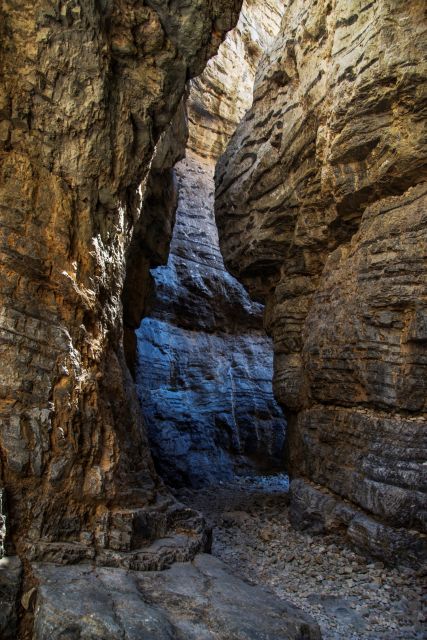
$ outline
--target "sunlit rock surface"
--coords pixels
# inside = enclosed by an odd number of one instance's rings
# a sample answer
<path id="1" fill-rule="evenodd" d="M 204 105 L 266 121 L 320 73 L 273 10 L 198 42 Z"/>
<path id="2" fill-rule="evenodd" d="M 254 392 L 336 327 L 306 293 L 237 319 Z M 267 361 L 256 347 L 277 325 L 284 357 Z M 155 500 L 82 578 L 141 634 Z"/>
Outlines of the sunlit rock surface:
<path id="1" fill-rule="evenodd" d="M 224 150 L 237 125 L 241 120 L 252 103 L 254 77 L 261 57 L 279 31 L 283 8 L 283 0 L 244 0 L 239 20 L 236 28 L 229 32 L 217 55 L 210 59 L 202 75 L 191 81 L 191 89 L 188 101 L 189 131 L 188 148 L 204 158 L 210 158 L 216 161 Z"/>
<path id="2" fill-rule="evenodd" d="M 380 528 L 359 530 L 359 543 L 369 548 L 369 537 L 375 538 L 376 552 L 387 557 L 407 558 L 414 534 L 425 549 L 427 489 L 426 401 L 427 235 L 426 200 L 427 154 L 426 135 L 427 19 L 423 0 L 372 2 L 365 0 L 308 3 L 298 0 L 286 3 L 281 32 L 258 69 L 253 104 L 219 164 L 216 179 L 216 206 L 221 244 L 228 268 L 267 306 L 266 322 L 275 344 L 275 392 L 289 420 L 288 455 L 292 474 L 324 487 L 369 513 L 375 521 L 400 530 L 392 546 Z M 314 486 L 302 500 L 309 511 L 308 497 L 313 496 L 312 511 L 317 511 Z"/>

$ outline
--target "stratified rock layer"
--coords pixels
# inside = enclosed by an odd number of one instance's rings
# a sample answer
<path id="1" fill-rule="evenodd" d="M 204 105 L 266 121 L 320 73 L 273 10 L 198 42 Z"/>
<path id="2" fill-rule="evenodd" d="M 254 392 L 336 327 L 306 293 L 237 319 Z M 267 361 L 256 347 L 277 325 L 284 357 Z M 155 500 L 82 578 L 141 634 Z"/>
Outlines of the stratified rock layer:
<path id="1" fill-rule="evenodd" d="M 251 301 L 243 287 L 226 271 L 219 249 L 213 210 L 213 165 L 188 152 L 187 158 L 177 165 L 179 200 L 176 221 L 168 265 L 154 270 L 155 297 L 149 313 L 137 333 L 138 344 L 137 387 L 155 461 L 163 477 L 173 484 L 189 483 L 195 486 L 231 478 L 236 471 L 262 467 L 273 469 L 283 465 L 285 424 L 281 410 L 274 399 L 272 387 L 272 345 L 262 326 L 262 306 Z"/>
<path id="2" fill-rule="evenodd" d="M 141 209 L 145 181 L 157 141 L 174 116 L 188 78 L 201 72 L 208 58 L 215 53 L 225 33 L 237 20 L 240 0 L 173 2 L 115 0 L 53 3 L 46 0 L 33 2 L 8 0 L 1 5 L 0 28 L 2 39 L 0 101 L 2 252 L 1 264 L 2 328 L 0 388 L 0 475 L 7 493 L 10 533 L 19 552 L 28 556 L 69 562 L 102 555 L 102 563 L 120 563 L 120 552 L 125 552 L 125 564 L 137 562 L 128 555 L 159 537 L 191 532 L 183 547 L 192 553 L 201 546 L 201 520 L 188 526 L 167 497 L 154 472 L 133 384 L 125 363 L 122 342 L 122 296 L 126 255 Z"/>
<path id="3" fill-rule="evenodd" d="M 278 33 L 283 12 L 283 4 L 281 0 L 244 0 L 238 23 L 234 29 L 228 33 L 216 56 L 210 59 L 203 74 L 191 81 L 191 88 L 188 103 L 189 131 L 188 148 L 199 156 L 216 161 L 224 151 L 237 126 L 252 103 L 254 79 L 257 67 L 262 55 Z"/>
<path id="4" fill-rule="evenodd" d="M 424 554 L 426 523 L 426 416 L 427 342 L 425 329 L 427 316 L 426 119 L 426 11 L 422 0 L 375 2 L 360 1 L 310 2 L 287 2 L 280 35 L 258 69 L 253 105 L 232 140 L 217 170 L 217 215 L 222 249 L 228 266 L 267 306 L 266 320 L 275 344 L 275 391 L 289 418 L 289 459 L 292 474 L 319 484 L 365 511 L 387 527 L 400 528 L 394 547 L 380 528 L 360 530 L 357 542 L 369 548 L 369 536 L 375 537 L 375 553 L 408 559 L 408 550 L 418 535 L 417 556 Z M 293 491 L 294 500 L 303 491 L 295 522 L 304 520 L 301 504 L 318 511 L 316 493 L 298 482 Z"/>
<path id="5" fill-rule="evenodd" d="M 242 286 L 225 269 L 218 245 L 218 236 L 214 216 L 214 163 L 240 120 L 251 104 L 254 75 L 262 52 L 269 44 L 280 27 L 281 3 L 277 0 L 244 2 L 238 25 L 228 36 L 201 76 L 190 83 L 188 106 L 189 134 L 186 159 L 177 165 L 176 174 L 179 197 L 176 221 L 168 266 L 153 270 L 154 296 L 146 311 L 147 316 L 138 331 L 137 386 L 156 464 L 163 477 L 173 484 L 189 483 L 195 486 L 231 478 L 235 472 L 257 468 L 276 468 L 283 465 L 285 421 L 272 393 L 272 345 L 263 328 L 261 305 L 253 303 Z M 144 219 L 157 230 L 170 216 L 164 212 L 173 206 L 176 190 L 171 171 L 154 172 L 156 182 L 146 198 Z M 136 282 L 130 289 L 132 303 L 124 306 L 132 309 L 133 327 L 139 322 Z M 180 154 L 170 152 L 165 160 L 156 156 L 154 164 L 171 167 Z M 153 186 L 153 168 L 149 179 Z M 167 236 L 163 228 L 159 236 Z"/>

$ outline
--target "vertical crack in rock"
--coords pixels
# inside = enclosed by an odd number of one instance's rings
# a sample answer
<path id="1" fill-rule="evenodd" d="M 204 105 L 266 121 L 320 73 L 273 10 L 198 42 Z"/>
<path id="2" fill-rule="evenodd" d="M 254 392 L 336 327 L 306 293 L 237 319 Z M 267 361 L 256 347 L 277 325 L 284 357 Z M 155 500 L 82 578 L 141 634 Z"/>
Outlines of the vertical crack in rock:
<path id="1" fill-rule="evenodd" d="M 253 105 L 239 126 L 216 170 L 216 213 L 222 250 L 228 267 L 266 307 L 266 324 L 275 344 L 275 393 L 289 420 L 288 458 L 292 475 L 299 478 L 291 487 L 294 524 L 317 529 L 343 527 L 358 544 L 389 560 L 402 559 L 416 564 L 426 552 L 426 389 L 427 247 L 426 188 L 427 168 L 426 125 L 427 24 L 425 3 L 420 0 L 376 2 L 338 0 L 313 3 L 298 0 L 286 3 L 280 34 L 258 67 Z"/>
<path id="2" fill-rule="evenodd" d="M 203 74 L 192 82 L 188 102 L 189 137 L 186 156 L 175 168 L 179 192 L 176 220 L 168 264 L 153 271 L 154 285 L 153 302 L 137 333 L 138 345 L 137 386 L 155 460 L 161 475 L 174 485 L 187 483 L 197 486 L 232 478 L 236 471 L 259 469 L 274 470 L 283 466 L 285 421 L 272 393 L 272 346 L 264 331 L 261 305 L 252 302 L 244 289 L 225 269 L 219 246 L 214 214 L 214 165 L 239 121 L 251 104 L 254 75 L 262 52 L 278 31 L 281 14 L 280 2 L 245 2 L 236 29 L 229 33 L 217 56 L 211 60 Z M 158 185 L 147 199 L 145 219 L 160 221 L 165 218 L 163 211 L 174 204 L 174 195 L 165 202 L 166 175 L 157 174 Z M 138 290 L 133 289 L 133 300 Z"/>

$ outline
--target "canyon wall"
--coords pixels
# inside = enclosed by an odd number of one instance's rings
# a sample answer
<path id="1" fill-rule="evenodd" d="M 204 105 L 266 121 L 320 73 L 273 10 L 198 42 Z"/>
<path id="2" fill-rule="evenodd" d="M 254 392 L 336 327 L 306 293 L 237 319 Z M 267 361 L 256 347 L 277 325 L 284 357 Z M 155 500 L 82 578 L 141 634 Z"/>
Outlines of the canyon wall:
<path id="1" fill-rule="evenodd" d="M 137 334 L 138 344 L 137 387 L 154 458 L 161 475 L 173 485 L 190 484 L 197 486 L 231 479 L 236 471 L 250 471 L 256 468 L 278 468 L 283 465 L 285 422 L 281 411 L 274 399 L 272 387 L 273 363 L 273 347 L 263 328 L 261 305 L 252 302 L 244 289 L 225 269 L 218 245 L 218 237 L 213 212 L 214 166 L 188 151 L 187 157 L 177 165 L 179 200 L 176 221 L 168 265 L 154 270 L 154 301 Z"/>
<path id="2" fill-rule="evenodd" d="M 7 556 L 0 558 L 0 637 L 5 640 L 84 638 L 104 640 L 152 638 L 158 640 L 211 638 L 252 637 L 255 626 L 263 637 L 320 640 L 320 629 L 308 616 L 263 590 L 233 576 L 219 560 L 197 552 L 209 548 L 209 535 L 202 516 L 174 501 L 155 472 L 130 367 L 134 367 L 135 340 L 132 333 L 146 310 L 150 281 L 149 268 L 165 261 L 172 232 L 177 194 L 172 166 L 183 153 L 186 131 L 182 99 L 188 79 L 201 72 L 228 30 L 236 23 L 241 3 L 237 0 L 136 0 L 63 0 L 3 0 L 0 12 L 1 51 L 0 118 L 0 205 L 2 210 L 0 428 L 0 557 L 5 538 Z"/>
<path id="3" fill-rule="evenodd" d="M 240 0 L 177 2 L 106 0 L 100 2 L 4 0 L 0 17 L 1 38 L 0 131 L 1 152 L 0 191 L 2 222 L 1 294 L 2 298 L 0 397 L 0 481 L 7 494 L 9 538 L 21 556 L 64 562 L 95 559 L 100 563 L 149 568 L 190 556 L 205 543 L 202 519 L 172 502 L 154 471 L 133 383 L 125 362 L 122 335 L 122 289 L 134 231 L 142 237 L 141 208 L 155 146 L 174 116 L 189 78 L 202 71 L 208 58 L 215 53 L 227 30 L 237 22 Z M 148 250 L 139 279 L 147 278 L 152 255 Z M 164 544 L 151 545 L 158 538 L 166 537 Z M 147 248 L 157 241 L 146 238 Z"/>
<path id="4" fill-rule="evenodd" d="M 283 465 L 285 422 L 272 390 L 272 345 L 263 328 L 263 307 L 251 301 L 242 285 L 226 272 L 219 248 L 214 213 L 214 168 L 217 157 L 251 103 L 255 71 L 262 53 L 279 30 L 281 13 L 280 2 L 271 0 L 267 3 L 245 1 L 237 27 L 228 34 L 216 57 L 210 60 L 203 74 L 191 82 L 188 103 L 189 135 L 186 158 L 177 165 L 176 174 L 179 196 L 175 225 L 168 264 L 153 271 L 154 291 L 141 326 L 137 332 L 138 344 L 136 382 L 154 459 L 161 474 L 171 485 L 188 484 L 195 486 L 233 479 L 234 473 L 279 468 Z M 146 201 L 147 219 L 159 221 L 165 219 L 165 181 Z M 138 293 L 138 286 L 132 285 L 134 299 Z M 166 197 L 167 203 L 174 203 L 174 198 Z"/>
<path id="5" fill-rule="evenodd" d="M 341 526 L 355 542 L 389 560 L 401 559 L 416 563 L 426 551 L 427 367 L 427 139 L 426 135 L 427 17 L 424 1 L 321 0 L 314 2 L 295 1 L 286 3 L 281 32 L 258 68 L 253 103 L 220 161 L 216 176 L 216 212 L 222 250 L 228 267 L 266 307 L 266 323 L 275 345 L 274 390 L 289 422 L 288 454 L 291 476 L 292 515 L 295 525 L 319 530 Z"/>
<path id="6" fill-rule="evenodd" d="M 224 151 L 237 126 L 252 103 L 255 74 L 261 57 L 279 31 L 283 10 L 283 3 L 279 0 L 244 0 L 238 23 L 234 29 L 228 33 L 216 56 L 209 60 L 203 73 L 191 81 L 191 88 L 187 103 L 188 107 L 189 129 L 188 149 L 203 158 L 216 161 Z"/>

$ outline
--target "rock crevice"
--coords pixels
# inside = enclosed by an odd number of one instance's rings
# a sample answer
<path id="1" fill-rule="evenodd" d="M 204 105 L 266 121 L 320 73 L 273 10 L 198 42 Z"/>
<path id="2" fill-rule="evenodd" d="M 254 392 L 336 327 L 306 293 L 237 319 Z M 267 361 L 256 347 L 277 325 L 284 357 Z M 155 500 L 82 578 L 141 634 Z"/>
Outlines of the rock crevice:
<path id="1" fill-rule="evenodd" d="M 251 103 L 254 75 L 262 53 L 278 31 L 281 13 L 280 3 L 272 0 L 268 3 L 244 2 L 238 25 L 228 36 L 201 76 L 190 83 L 188 102 L 189 135 L 186 156 L 175 168 L 179 194 L 175 225 L 168 264 L 153 270 L 154 292 L 146 316 L 137 332 L 138 348 L 136 378 L 139 395 L 157 468 L 172 486 L 188 483 L 197 486 L 231 479 L 235 473 L 263 468 L 276 469 L 282 467 L 285 421 L 272 393 L 272 346 L 264 331 L 261 305 L 252 302 L 243 287 L 226 271 L 218 244 L 218 236 L 214 216 L 214 165 L 227 140 Z M 164 184 L 146 202 L 147 219 L 163 220 Z"/>

